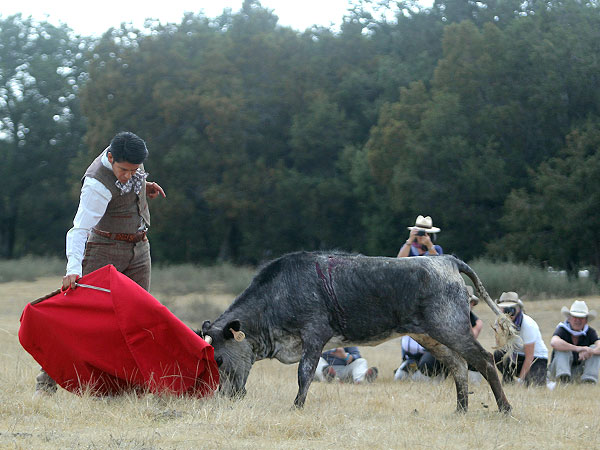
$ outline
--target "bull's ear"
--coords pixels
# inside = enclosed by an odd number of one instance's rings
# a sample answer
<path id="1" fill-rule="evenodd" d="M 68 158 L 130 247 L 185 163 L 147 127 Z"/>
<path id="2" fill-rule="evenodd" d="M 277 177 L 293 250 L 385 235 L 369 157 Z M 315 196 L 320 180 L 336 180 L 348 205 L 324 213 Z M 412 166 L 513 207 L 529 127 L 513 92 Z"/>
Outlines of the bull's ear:
<path id="1" fill-rule="evenodd" d="M 240 331 L 241 329 L 241 323 L 238 319 L 231 321 L 227 324 L 227 329 L 231 328 L 235 331 Z"/>
<path id="2" fill-rule="evenodd" d="M 233 338 L 240 343 L 245 338 L 245 334 L 241 330 L 241 324 L 239 320 L 233 320 L 226 325 L 223 330 L 223 335 L 225 339 L 229 339 Z"/>
<path id="3" fill-rule="evenodd" d="M 202 333 L 206 333 L 209 328 L 210 328 L 211 322 L 208 320 L 207 320 L 203 322 L 202 327 Z"/>

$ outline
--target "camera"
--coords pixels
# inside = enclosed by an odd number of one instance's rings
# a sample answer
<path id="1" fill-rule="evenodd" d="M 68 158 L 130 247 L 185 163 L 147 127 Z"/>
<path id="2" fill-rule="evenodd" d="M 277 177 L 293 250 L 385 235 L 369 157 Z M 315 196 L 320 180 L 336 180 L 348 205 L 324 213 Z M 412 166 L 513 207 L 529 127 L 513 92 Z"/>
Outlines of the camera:
<path id="1" fill-rule="evenodd" d="M 425 236 L 426 234 L 426 232 L 424 230 L 420 230 L 417 232 L 417 236 Z"/>
<path id="2" fill-rule="evenodd" d="M 504 307 L 503 309 L 504 313 L 511 317 L 514 317 L 516 314 L 516 308 L 511 306 L 512 307 Z"/>

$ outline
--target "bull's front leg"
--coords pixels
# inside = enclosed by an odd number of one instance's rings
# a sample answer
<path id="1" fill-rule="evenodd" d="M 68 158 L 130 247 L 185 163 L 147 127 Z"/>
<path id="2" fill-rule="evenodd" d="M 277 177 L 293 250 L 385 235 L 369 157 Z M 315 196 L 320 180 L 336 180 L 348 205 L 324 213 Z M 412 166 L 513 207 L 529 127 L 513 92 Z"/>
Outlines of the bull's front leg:
<path id="1" fill-rule="evenodd" d="M 294 401 L 294 406 L 298 408 L 302 408 L 305 402 L 309 387 L 313 379 L 320 356 L 323 349 L 323 344 L 311 343 L 304 343 L 303 348 L 303 353 L 298 368 L 298 383 L 299 389 L 296 397 Z"/>

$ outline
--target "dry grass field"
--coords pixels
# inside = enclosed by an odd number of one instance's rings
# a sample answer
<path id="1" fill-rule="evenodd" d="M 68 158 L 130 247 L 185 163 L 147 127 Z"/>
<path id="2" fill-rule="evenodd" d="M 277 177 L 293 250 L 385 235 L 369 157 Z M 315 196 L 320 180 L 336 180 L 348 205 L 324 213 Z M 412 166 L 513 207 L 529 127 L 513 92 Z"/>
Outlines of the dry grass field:
<path id="1" fill-rule="evenodd" d="M 34 282 L 13 282 L 0 284 L 0 447 L 14 449 L 301 449 L 324 448 L 416 449 L 465 448 L 489 449 L 558 448 L 600 448 L 600 387 L 585 385 L 560 386 L 553 390 L 507 385 L 506 393 L 514 408 L 511 415 L 499 414 L 487 382 L 471 386 L 470 409 L 466 414 L 455 414 L 455 388 L 450 380 L 437 383 L 393 382 L 392 371 L 400 362 L 400 340 L 390 341 L 377 347 L 360 349 L 371 364 L 379 367 L 380 375 L 373 385 L 360 385 L 312 383 L 304 410 L 292 410 L 291 405 L 297 390 L 296 365 L 286 366 L 276 361 L 257 362 L 250 374 L 245 399 L 236 402 L 218 397 L 203 399 L 130 395 L 113 398 L 79 397 L 62 390 L 52 397 L 33 400 L 34 380 L 40 367 L 20 346 L 17 337 L 20 313 L 27 302 L 53 291 L 57 286 L 57 278 L 45 278 Z M 550 300 L 526 303 L 526 309 L 540 324 L 545 340 L 548 344 L 554 328 L 560 319 L 560 306 L 570 305 L 571 300 Z M 215 293 L 199 295 L 199 302 L 215 302 L 216 307 L 223 309 L 232 298 Z M 180 312 L 188 303 L 193 307 L 194 295 L 180 298 L 170 298 L 168 303 Z M 488 350 L 493 344 L 492 332 L 486 324 L 480 340 Z M 480 304 L 475 311 L 488 324 L 493 317 L 486 305 Z M 600 297 L 585 299 L 591 308 L 600 310 Z M 198 327 L 205 318 L 199 317 L 185 323 Z"/>

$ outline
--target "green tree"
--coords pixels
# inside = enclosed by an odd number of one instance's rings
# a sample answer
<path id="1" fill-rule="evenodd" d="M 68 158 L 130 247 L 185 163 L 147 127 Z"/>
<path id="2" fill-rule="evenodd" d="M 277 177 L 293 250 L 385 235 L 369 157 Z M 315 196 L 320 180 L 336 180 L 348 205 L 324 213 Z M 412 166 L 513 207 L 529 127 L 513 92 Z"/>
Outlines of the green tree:
<path id="1" fill-rule="evenodd" d="M 533 175 L 533 187 L 529 192 L 523 189 L 513 191 L 507 199 L 503 221 L 508 233 L 494 245 L 494 252 L 505 257 L 526 260 L 544 261 L 548 264 L 567 269 L 572 273 L 583 266 L 594 267 L 597 279 L 600 272 L 600 220 L 597 213 L 600 203 L 600 190 L 597 181 L 600 176 L 600 118 L 593 116 L 571 132 L 567 138 L 566 145 L 557 156 L 542 164 Z"/>
<path id="2" fill-rule="evenodd" d="M 64 234 L 68 228 L 69 218 L 74 211 L 64 205 L 70 205 L 68 184 L 71 180 L 67 169 L 71 160 L 81 148 L 81 139 L 85 129 L 79 106 L 78 90 L 85 78 L 84 65 L 84 52 L 88 41 L 77 37 L 65 26 L 57 27 L 44 22 L 38 23 L 29 18 L 24 20 L 19 14 L 0 20 L 0 176 L 4 183 L 0 201 L 0 256 L 9 258 L 29 253 L 55 253 L 64 248 Z"/>

